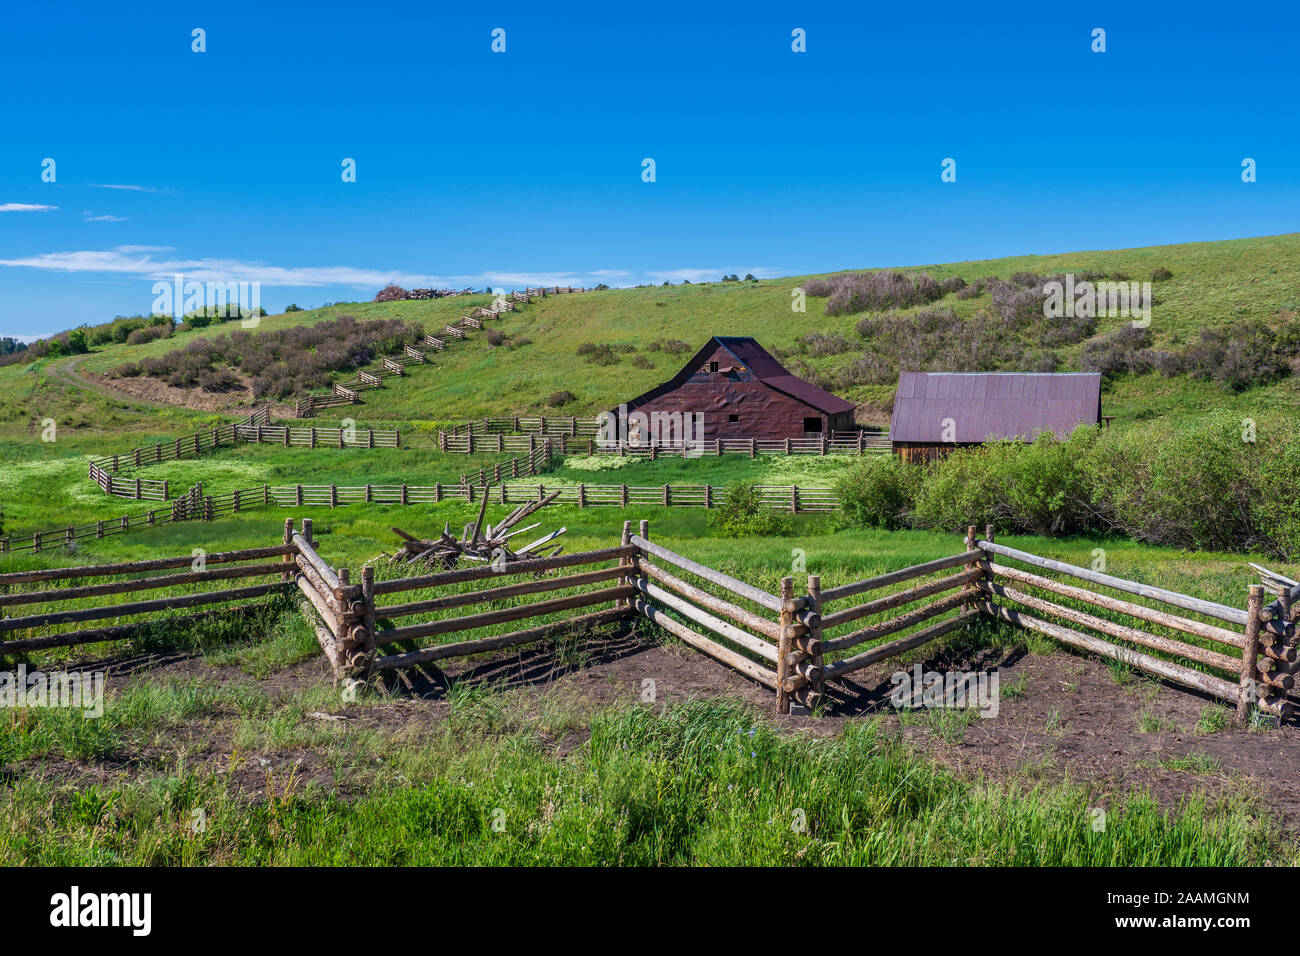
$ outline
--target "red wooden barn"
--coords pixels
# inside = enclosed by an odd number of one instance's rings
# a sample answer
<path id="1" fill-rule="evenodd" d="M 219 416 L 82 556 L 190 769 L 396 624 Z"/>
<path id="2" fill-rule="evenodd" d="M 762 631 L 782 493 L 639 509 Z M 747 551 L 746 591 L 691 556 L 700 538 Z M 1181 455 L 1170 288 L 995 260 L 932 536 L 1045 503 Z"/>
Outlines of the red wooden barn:
<path id="1" fill-rule="evenodd" d="M 670 416 L 702 413 L 703 433 L 697 439 L 739 438 L 774 439 L 816 437 L 854 429 L 853 404 L 791 374 L 753 338 L 713 336 L 674 377 L 625 404 L 625 412 Z"/>

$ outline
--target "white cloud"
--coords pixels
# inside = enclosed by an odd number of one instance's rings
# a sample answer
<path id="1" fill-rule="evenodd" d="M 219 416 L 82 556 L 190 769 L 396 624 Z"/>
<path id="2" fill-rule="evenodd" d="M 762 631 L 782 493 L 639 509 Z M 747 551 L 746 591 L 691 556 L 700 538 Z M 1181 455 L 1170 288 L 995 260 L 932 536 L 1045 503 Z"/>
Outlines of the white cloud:
<path id="1" fill-rule="evenodd" d="M 90 183 L 92 187 L 99 188 L 140 192 L 153 193 L 158 191 L 156 187 L 128 184 L 110 184 Z"/>
<path id="2" fill-rule="evenodd" d="M 43 212 L 56 210 L 60 207 L 41 204 L 11 203 L 0 203 L 0 212 Z"/>
<path id="3" fill-rule="evenodd" d="M 108 250 L 90 250 L 47 253 L 17 258 L 0 260 L 0 266 L 38 269 L 56 272 L 131 275 L 152 279 L 169 279 L 177 273 L 196 281 L 258 281 L 268 286 L 287 287 L 348 286 L 372 290 L 393 282 L 408 287 L 432 287 L 558 285 L 583 285 L 597 282 L 629 278 L 632 274 L 624 270 L 600 270 L 584 273 L 490 271 L 471 275 L 439 275 L 386 271 L 346 266 L 289 267 L 224 258 L 185 258 L 156 255 L 174 250 L 165 246 L 124 245 Z"/>
<path id="4" fill-rule="evenodd" d="M 92 216 L 86 213 L 83 222 L 126 222 L 128 217 L 121 217 L 107 214 L 96 216 Z"/>
<path id="5" fill-rule="evenodd" d="M 511 287 L 565 285 L 592 285 L 602 282 L 612 285 L 631 285 L 639 282 L 717 281 L 725 274 L 752 274 L 761 278 L 779 274 L 767 268 L 688 268 L 639 274 L 622 268 L 567 272 L 542 272 L 491 270 L 473 274 L 442 275 L 388 271 L 352 266 L 280 266 L 261 262 L 217 257 L 189 258 L 165 255 L 174 252 L 171 246 L 123 245 L 107 250 L 89 250 L 47 253 L 0 260 L 0 266 L 35 269 L 63 273 L 109 274 L 169 280 L 178 273 L 193 281 L 256 281 L 270 287 L 304 287 L 343 286 L 373 290 L 394 283 L 410 288 L 433 287 Z M 93 221 L 117 221 L 95 217 Z"/>

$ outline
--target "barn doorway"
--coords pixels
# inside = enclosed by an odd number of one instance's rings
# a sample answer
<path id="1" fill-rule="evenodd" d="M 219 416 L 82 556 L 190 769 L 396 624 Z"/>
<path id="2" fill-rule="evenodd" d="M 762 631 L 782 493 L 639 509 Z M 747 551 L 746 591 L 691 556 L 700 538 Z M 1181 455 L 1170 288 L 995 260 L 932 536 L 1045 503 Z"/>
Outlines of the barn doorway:
<path id="1" fill-rule="evenodd" d="M 809 439 L 821 439 L 823 430 L 822 427 L 822 420 L 819 416 L 804 417 L 804 438 Z"/>

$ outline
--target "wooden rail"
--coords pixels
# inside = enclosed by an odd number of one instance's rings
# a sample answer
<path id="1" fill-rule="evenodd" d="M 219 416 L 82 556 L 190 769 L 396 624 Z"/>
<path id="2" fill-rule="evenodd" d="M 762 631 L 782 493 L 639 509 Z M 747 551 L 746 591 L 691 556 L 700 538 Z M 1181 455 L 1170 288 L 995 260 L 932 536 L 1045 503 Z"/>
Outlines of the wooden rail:
<path id="1" fill-rule="evenodd" d="M 590 422 L 571 419 L 486 419 L 479 422 L 469 422 L 439 434 L 439 446 L 444 452 L 458 454 L 519 453 L 530 449 L 530 439 L 549 434 L 562 454 L 595 455 L 613 455 L 654 460 L 664 457 L 718 457 L 735 453 L 751 457 L 793 455 L 861 455 L 887 452 L 891 448 L 888 436 L 858 432 L 813 439 L 779 439 L 735 438 L 706 440 L 694 444 L 609 441 L 599 439 Z M 515 434 L 507 431 L 514 426 Z"/>
<path id="2" fill-rule="evenodd" d="M 984 539 L 974 542 L 984 570 L 979 608 L 987 615 L 1048 636 L 1074 648 L 1123 663 L 1135 669 L 1236 705 L 1237 720 L 1246 721 L 1253 706 L 1284 719 L 1297 709 L 1291 696 L 1300 653 L 1290 607 L 1290 592 L 1281 587 L 1274 602 L 1265 608 L 1261 585 L 1250 586 L 1245 610 L 998 545 L 988 528 Z M 1089 590 L 994 560 L 1001 558 L 1060 574 L 1228 624 L 1233 628 Z M 1158 626 L 1166 634 L 1135 624 Z"/>
<path id="3" fill-rule="evenodd" d="M 0 607 L 31 606 L 30 612 L 0 619 L 0 656 L 53 648 L 121 640 L 138 634 L 143 629 L 171 619 L 188 620 L 196 615 L 174 613 L 259 598 L 286 590 L 285 558 L 292 553 L 292 546 L 286 545 L 204 555 L 198 567 L 194 555 L 115 564 L 14 572 L 0 575 Z M 162 596 L 125 602 L 104 602 L 94 599 L 153 590 Z M 97 621 L 136 617 L 144 620 L 104 627 L 61 629 L 61 625 L 80 625 Z M 237 587 L 211 588 L 210 584 L 257 578 L 272 580 Z M 71 580 L 87 582 L 73 587 L 47 587 L 44 583 Z M 188 567 L 181 573 L 156 575 L 149 572 Z M 265 558 L 280 557 L 280 561 L 267 563 Z M 4 639 L 19 631 L 25 636 Z"/>
<path id="4" fill-rule="evenodd" d="M 355 584 L 349 569 L 332 567 L 317 548 L 309 518 L 297 532 L 287 519 L 280 545 L 206 555 L 198 565 L 191 555 L 111 564 L 0 573 L 0 607 L 26 610 L 0 619 L 0 655 L 119 640 L 165 618 L 215 614 L 217 605 L 246 610 L 255 599 L 296 590 L 337 678 L 346 679 L 558 638 L 635 616 L 647 619 L 690 646 L 775 691 L 777 712 L 816 711 L 829 683 L 957 632 L 982 614 L 1236 705 L 1242 721 L 1256 708 L 1284 719 L 1295 715 L 1294 675 L 1300 664 L 1292 591 L 1282 588 L 1266 606 L 1262 586 L 1251 585 L 1246 611 L 1002 546 L 969 528 L 963 552 L 823 590 L 818 575 L 809 575 L 805 594 L 795 594 L 793 577 L 782 578 L 775 594 L 651 542 L 648 523 L 624 523 L 622 542 L 614 547 L 516 562 L 503 569 L 488 564 L 378 582 L 368 566 Z M 1093 591 L 1000 562 L 1000 558 L 1080 579 L 1212 621 Z M 151 591 L 158 596 L 117 603 L 100 599 Z M 122 617 L 143 619 L 106 626 L 84 626 Z M 406 592 L 408 599 L 387 603 L 387 596 Z M 500 626 L 517 622 L 526 626 L 495 633 Z M 270 489 L 263 488 L 264 503 L 276 500 Z M 409 645 L 381 656 L 381 647 Z"/>

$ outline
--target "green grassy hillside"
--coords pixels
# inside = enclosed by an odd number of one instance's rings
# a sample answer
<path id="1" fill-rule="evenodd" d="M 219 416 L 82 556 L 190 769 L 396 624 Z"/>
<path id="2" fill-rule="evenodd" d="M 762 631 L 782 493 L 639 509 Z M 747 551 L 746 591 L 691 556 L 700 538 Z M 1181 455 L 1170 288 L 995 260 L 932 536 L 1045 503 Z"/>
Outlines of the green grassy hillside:
<path id="1" fill-rule="evenodd" d="M 770 349 L 790 354 L 792 365 L 833 382 L 867 346 L 854 329 L 864 313 L 827 317 L 824 299 L 808 297 L 806 313 L 791 312 L 791 290 L 816 277 L 803 276 L 760 281 L 652 287 L 547 297 L 491 324 L 515 344 L 492 346 L 484 333 L 473 333 L 406 379 L 369 394 L 353 417 L 384 421 L 437 421 L 513 413 L 589 414 L 614 405 L 662 381 L 679 368 L 683 357 L 647 349 L 655 341 L 677 339 L 695 347 L 711 334 L 754 335 Z M 1276 326 L 1300 310 L 1300 234 L 1274 237 L 1123 250 L 1080 252 L 912 267 L 939 278 L 1009 277 L 1016 273 L 1098 272 L 1146 281 L 1157 268 L 1170 270 L 1172 277 L 1156 282 L 1150 345 L 1157 349 L 1187 346 L 1204 329 L 1225 329 L 1252 319 Z M 83 373 L 107 373 L 119 365 L 181 347 L 196 338 L 224 334 L 229 326 L 187 332 L 139 346 L 111 345 L 73 359 L 59 358 L 0 369 L 1 436 L 12 439 L 33 435 L 41 418 L 55 417 L 78 437 L 87 429 L 108 433 L 129 422 L 133 429 L 173 432 L 176 413 L 142 408 L 126 416 L 114 415 L 113 405 L 68 384 L 58 370 L 72 362 Z M 1211 410 L 1297 404 L 1297 379 L 1236 392 L 1180 375 L 1170 378 L 1153 373 L 1120 376 L 1107 386 L 1106 411 L 1120 420 L 1194 415 Z M 260 331 L 320 321 L 342 315 L 417 321 L 433 332 L 487 296 L 425 301 L 346 304 L 264 318 Z M 885 421 L 893 387 L 877 384 L 845 384 L 836 390 L 864 406 L 859 416 L 864 423 Z M 843 336 L 852 348 L 840 355 L 801 355 L 798 339 L 812 332 Z M 950 293 L 931 305 L 970 319 L 990 305 L 988 294 L 964 298 Z M 586 342 L 633 348 L 611 365 L 590 364 L 575 353 Z M 1063 370 L 1076 366 L 1084 342 L 1036 350 L 1053 354 Z M 1101 339 L 1127 322 L 1100 318 L 1093 339 Z M 577 398 L 559 408 L 548 408 L 547 397 L 565 389 Z M 182 418 L 203 419 L 202 414 L 180 413 Z"/>

